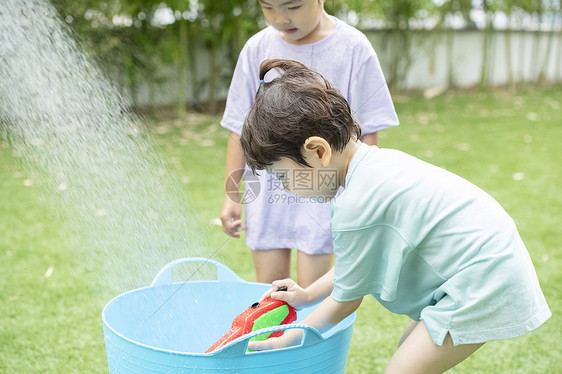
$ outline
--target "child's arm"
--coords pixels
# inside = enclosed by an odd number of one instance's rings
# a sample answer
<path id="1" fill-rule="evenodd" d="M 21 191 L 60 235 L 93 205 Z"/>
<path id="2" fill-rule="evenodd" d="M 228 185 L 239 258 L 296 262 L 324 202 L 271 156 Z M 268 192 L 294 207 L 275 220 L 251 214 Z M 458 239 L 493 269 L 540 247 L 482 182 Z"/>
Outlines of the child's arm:
<path id="1" fill-rule="evenodd" d="M 291 279 L 287 279 L 275 281 L 272 284 L 272 288 L 270 289 L 261 297 L 260 302 L 268 298 L 269 297 L 286 302 L 298 310 L 313 304 L 317 303 L 329 296 L 333 288 L 334 267 L 332 269 L 305 289 L 302 288 Z M 276 291 L 282 287 L 286 287 L 286 291 L 278 292 Z"/>
<path id="2" fill-rule="evenodd" d="M 316 328 L 321 334 L 334 326 L 355 311 L 362 302 L 362 298 L 347 302 L 338 302 L 334 300 L 329 296 L 300 323 Z M 265 350 L 276 349 L 298 344 L 300 343 L 303 334 L 302 330 L 296 329 L 285 331 L 285 334 L 278 338 L 272 338 L 262 341 L 255 341 L 249 342 L 248 347 L 251 350 Z"/>
<path id="3" fill-rule="evenodd" d="M 236 238 L 240 237 L 239 231 L 243 230 L 241 218 L 241 211 L 239 190 L 243 172 L 234 172 L 238 170 L 244 170 L 245 164 L 242 150 L 240 144 L 240 136 L 233 132 L 230 132 L 227 148 L 225 180 L 225 196 L 220 215 L 223 231 L 227 234 Z"/>
<path id="4" fill-rule="evenodd" d="M 291 305 L 297 310 L 323 300 L 318 307 L 307 316 L 301 323 L 308 325 L 315 328 L 321 332 L 325 332 L 355 311 L 361 303 L 362 298 L 347 302 L 338 302 L 334 300 L 329 296 L 333 288 L 334 267 L 332 269 L 307 288 L 303 289 L 290 279 L 281 280 L 273 282 L 273 288 L 261 297 L 264 299 L 270 296 L 275 299 L 285 301 Z M 287 331 L 283 336 L 276 338 L 271 338 L 264 341 L 260 341 L 250 342 L 248 348 L 252 350 L 265 350 L 281 348 L 297 344 L 301 341 L 302 335 L 302 331 L 297 329 Z M 281 292 L 272 291 L 284 286 L 287 287 L 287 291 Z"/>

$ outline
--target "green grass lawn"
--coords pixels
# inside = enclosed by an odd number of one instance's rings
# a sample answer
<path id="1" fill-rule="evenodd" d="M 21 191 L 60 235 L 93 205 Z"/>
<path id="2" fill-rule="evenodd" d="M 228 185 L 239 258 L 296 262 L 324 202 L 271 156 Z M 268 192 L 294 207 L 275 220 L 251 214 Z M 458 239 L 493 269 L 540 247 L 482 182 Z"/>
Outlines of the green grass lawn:
<path id="1" fill-rule="evenodd" d="M 531 255 L 554 317 L 536 331 L 517 339 L 489 343 L 451 372 L 460 373 L 559 373 L 562 360 L 561 338 L 562 284 L 562 189 L 562 90 L 558 87 L 524 91 L 514 95 L 501 93 L 451 94 L 428 100 L 418 97 L 394 97 L 401 126 L 380 133 L 380 146 L 400 149 L 463 176 L 487 191 L 501 203 L 514 219 Z M 0 373 L 107 373 L 100 309 L 108 300 L 105 294 L 92 291 L 90 285 L 105 275 L 85 263 L 78 249 L 81 236 L 69 237 L 61 232 L 60 225 L 43 190 L 35 185 L 7 140 L 0 139 L 0 307 Z M 249 281 L 255 281 L 251 257 L 242 240 L 228 239 L 212 221 L 218 217 L 222 202 L 227 133 L 217 125 L 218 117 L 191 115 L 182 121 L 163 121 L 149 124 L 157 151 L 167 163 L 170 173 L 181 183 L 186 200 L 194 213 L 194 223 L 212 255 Z M 408 321 L 405 317 L 392 314 L 367 297 L 359 310 L 347 366 L 347 373 L 382 373 Z"/>

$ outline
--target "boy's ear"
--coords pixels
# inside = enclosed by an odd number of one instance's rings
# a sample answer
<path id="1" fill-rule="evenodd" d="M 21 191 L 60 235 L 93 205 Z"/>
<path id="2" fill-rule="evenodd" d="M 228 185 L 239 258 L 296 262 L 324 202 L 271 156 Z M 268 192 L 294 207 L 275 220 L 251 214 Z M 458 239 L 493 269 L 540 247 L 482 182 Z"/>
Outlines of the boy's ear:
<path id="1" fill-rule="evenodd" d="M 332 155 L 332 151 L 330 145 L 324 138 L 316 136 L 312 136 L 305 140 L 305 142 L 303 146 L 304 150 L 303 155 L 306 161 L 313 166 L 315 164 L 314 160 L 318 160 L 323 167 L 327 167 L 331 160 Z"/>

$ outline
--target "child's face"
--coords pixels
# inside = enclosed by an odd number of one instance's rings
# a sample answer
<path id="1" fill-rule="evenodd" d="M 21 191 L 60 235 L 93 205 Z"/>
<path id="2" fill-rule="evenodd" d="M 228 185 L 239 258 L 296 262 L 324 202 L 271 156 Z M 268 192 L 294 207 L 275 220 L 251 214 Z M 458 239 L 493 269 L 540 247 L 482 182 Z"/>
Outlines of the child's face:
<path id="1" fill-rule="evenodd" d="M 260 0 L 263 12 L 267 22 L 280 32 L 282 38 L 289 42 L 298 44 L 317 41 L 315 33 L 319 33 L 319 26 L 321 18 L 323 15 L 323 8 L 324 0 Z"/>
<path id="2" fill-rule="evenodd" d="M 336 196 L 339 187 L 338 180 L 338 170 L 333 168 L 323 168 L 303 166 L 288 158 L 282 158 L 278 161 L 274 162 L 272 166 L 267 168 L 267 172 L 276 176 L 282 182 L 284 190 L 308 198 L 316 198 L 316 201 L 323 202 L 329 201 Z"/>

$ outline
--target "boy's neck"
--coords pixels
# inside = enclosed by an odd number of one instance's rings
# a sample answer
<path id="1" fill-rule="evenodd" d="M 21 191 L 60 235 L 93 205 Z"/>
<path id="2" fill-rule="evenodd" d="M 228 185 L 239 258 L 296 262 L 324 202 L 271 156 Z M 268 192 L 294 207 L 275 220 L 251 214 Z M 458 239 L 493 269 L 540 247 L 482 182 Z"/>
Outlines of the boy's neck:
<path id="1" fill-rule="evenodd" d="M 332 159 L 332 163 L 334 167 L 338 170 L 338 182 L 340 186 L 345 187 L 345 182 L 348 170 L 352 160 L 357 151 L 362 143 L 360 140 L 352 138 L 347 144 L 342 152 L 335 153 Z"/>

